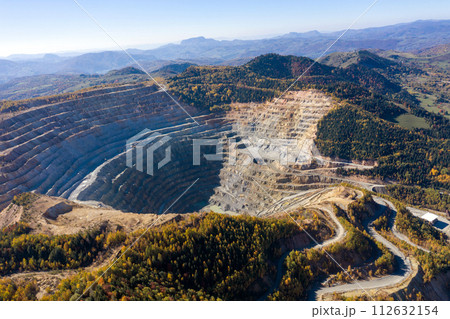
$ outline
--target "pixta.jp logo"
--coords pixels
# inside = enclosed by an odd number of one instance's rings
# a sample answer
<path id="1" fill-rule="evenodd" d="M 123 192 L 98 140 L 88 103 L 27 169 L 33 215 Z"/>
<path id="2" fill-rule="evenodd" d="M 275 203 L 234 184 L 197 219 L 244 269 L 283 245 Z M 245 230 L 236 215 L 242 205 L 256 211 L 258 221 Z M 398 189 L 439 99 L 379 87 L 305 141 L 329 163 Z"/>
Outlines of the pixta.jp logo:
<path id="1" fill-rule="evenodd" d="M 162 134 L 146 129 L 144 130 L 132 137 L 126 141 L 126 166 L 133 168 L 133 154 L 136 153 L 136 169 L 139 171 L 144 172 L 144 163 L 146 157 L 146 170 L 147 174 L 152 175 L 154 174 L 154 152 L 171 140 L 171 137 L 162 135 Z M 171 147 L 167 146 L 165 149 L 165 157 L 157 163 L 158 170 L 171 161 Z"/>
<path id="2" fill-rule="evenodd" d="M 276 162 L 283 166 L 294 165 L 298 165 L 310 162 L 314 159 L 320 159 L 320 155 L 315 146 L 313 141 L 298 141 L 295 139 L 269 139 L 250 136 L 238 140 L 234 138 L 222 139 L 192 139 L 192 150 L 183 149 L 185 155 L 192 154 L 192 166 L 201 166 L 206 162 L 226 160 L 224 149 L 226 145 L 228 165 L 234 165 L 246 166 L 253 164 L 264 165 L 268 162 Z M 160 169 L 171 161 L 171 146 L 166 144 L 173 139 L 169 136 L 160 134 L 149 129 L 145 129 L 126 141 L 126 165 L 131 168 L 135 166 L 138 171 L 143 172 L 146 167 L 146 173 L 153 176 L 155 172 L 155 168 Z M 133 158 L 137 159 L 134 164 Z M 158 150 L 163 147 L 164 149 Z"/>

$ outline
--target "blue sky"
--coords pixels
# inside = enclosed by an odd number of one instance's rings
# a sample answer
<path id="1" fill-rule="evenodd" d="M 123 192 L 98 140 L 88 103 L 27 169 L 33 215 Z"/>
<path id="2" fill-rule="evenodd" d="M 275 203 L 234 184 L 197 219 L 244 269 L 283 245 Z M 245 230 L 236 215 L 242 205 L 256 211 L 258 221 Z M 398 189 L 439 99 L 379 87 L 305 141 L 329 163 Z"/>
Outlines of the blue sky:
<path id="1" fill-rule="evenodd" d="M 139 47 L 145 45 L 169 43 L 196 36 L 212 37 L 217 39 L 256 38 L 271 36 L 292 32 L 300 32 L 314 30 L 327 31 L 345 30 L 374 0 L 317 0 L 313 1 L 291 0 L 239 0 L 216 1 L 190 0 L 168 0 L 154 1 L 134 0 L 120 1 L 78 0 L 123 47 Z M 21 53 L 35 53 L 108 49 L 117 49 L 113 42 L 102 32 L 72 0 L 0 0 L 0 56 Z M 354 29 L 413 21 L 420 19 L 450 19 L 450 0 L 380 0 L 371 10 L 354 25 Z"/>

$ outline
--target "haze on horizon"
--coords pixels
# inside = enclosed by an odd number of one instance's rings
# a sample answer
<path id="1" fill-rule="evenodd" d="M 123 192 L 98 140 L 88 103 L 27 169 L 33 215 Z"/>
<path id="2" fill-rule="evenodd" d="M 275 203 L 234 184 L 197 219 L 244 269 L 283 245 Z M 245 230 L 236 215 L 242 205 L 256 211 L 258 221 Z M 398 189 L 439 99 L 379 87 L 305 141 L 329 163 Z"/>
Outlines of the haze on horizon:
<path id="1" fill-rule="evenodd" d="M 276 2 L 264 0 L 236 1 L 215 1 L 193 0 L 188 3 L 180 0 L 156 1 L 131 0 L 126 3 L 116 0 L 106 1 L 94 0 L 90 1 L 80 0 L 80 4 L 95 18 L 118 43 L 127 48 L 152 48 L 160 45 L 198 36 L 219 39 L 252 39 L 274 36 L 291 32 L 305 32 L 315 30 L 322 32 L 328 32 L 346 29 L 373 1 L 347 0 L 339 3 L 331 0 L 321 0 L 310 3 L 306 1 L 285 0 Z M 5 57 L 16 54 L 32 54 L 93 51 L 100 50 L 118 50 L 117 46 L 104 33 L 76 4 L 73 0 L 58 1 L 44 0 L 38 2 L 29 0 L 18 0 L 13 2 L 0 0 L 0 28 L 4 31 L 0 33 L 0 56 Z M 381 0 L 351 28 L 357 29 L 430 19 L 449 19 L 450 2 L 443 0 L 431 0 L 426 2 L 415 0 L 405 0 L 391 1 Z"/>

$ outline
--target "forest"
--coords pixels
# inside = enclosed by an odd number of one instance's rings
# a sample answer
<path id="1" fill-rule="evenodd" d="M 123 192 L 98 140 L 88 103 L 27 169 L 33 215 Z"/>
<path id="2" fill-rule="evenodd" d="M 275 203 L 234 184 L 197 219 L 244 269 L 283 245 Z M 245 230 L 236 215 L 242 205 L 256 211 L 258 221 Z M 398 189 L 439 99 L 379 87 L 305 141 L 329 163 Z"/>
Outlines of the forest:
<path id="1" fill-rule="evenodd" d="M 140 241 L 95 284 L 92 289 L 82 296 L 83 291 L 103 272 L 104 268 L 91 272 L 82 271 L 78 274 L 62 281 L 55 292 L 43 298 L 47 300 L 75 300 L 81 297 L 84 300 L 256 300 L 264 291 L 263 277 L 274 275 L 274 269 L 269 260 L 275 260 L 282 255 L 281 243 L 301 232 L 297 224 L 286 218 L 271 218 L 265 219 L 243 216 L 231 217 L 213 213 L 190 216 L 181 222 L 167 224 L 144 234 Z M 38 289 L 35 282 L 30 282 L 25 286 L 4 278 L 0 283 L 0 300 L 33 300 Z M 314 214 L 304 213 L 292 215 L 302 227 L 316 238 L 322 238 L 330 229 L 324 227 L 323 221 Z M 142 234 L 143 229 L 127 236 L 120 232 L 108 233 L 101 242 L 106 246 L 121 243 L 126 247 Z M 360 231 L 355 231 L 345 245 L 348 249 L 347 254 L 352 254 L 352 249 L 364 254 L 371 246 Z M 56 236 L 49 242 L 43 242 L 38 246 L 48 251 L 60 237 Z M 21 230 L 6 228 L 3 232 L 17 235 L 26 231 L 26 225 L 21 225 Z M 61 253 L 66 252 L 63 246 Z"/>
<path id="2" fill-rule="evenodd" d="M 280 254 L 279 241 L 285 238 L 289 238 L 299 231 L 298 226 L 285 220 L 270 219 L 266 220 L 243 216 L 232 217 L 211 213 L 204 216 L 195 216 L 180 225 L 171 224 L 154 231 L 147 232 L 135 246 L 117 263 L 107 273 L 83 298 L 83 300 L 227 300 L 257 299 L 257 295 L 248 295 L 247 291 L 253 282 L 269 272 L 267 260 Z M 103 269 L 93 273 L 82 273 L 72 278 L 63 281 L 55 294 L 47 298 L 53 300 L 62 300 L 77 299 Z M 125 245 L 130 244 L 141 232 L 136 232 L 126 239 Z"/>
<path id="3" fill-rule="evenodd" d="M 353 171 L 353 173 L 368 174 L 373 177 L 395 179 L 407 185 L 418 185 L 448 188 L 450 175 L 447 167 L 450 160 L 450 154 L 446 150 L 450 149 L 450 141 L 434 138 L 419 132 L 408 130 L 377 118 L 365 111 L 359 110 L 353 106 L 348 105 L 333 110 L 329 113 L 319 122 L 316 142 L 318 147 L 324 155 L 346 159 L 350 158 L 359 160 L 370 159 L 378 162 L 378 166 L 371 170 L 365 171 Z M 338 170 L 343 174 L 350 173 L 342 170 Z M 418 161 L 422 165 L 417 165 Z"/>
<path id="4" fill-rule="evenodd" d="M 398 200 L 412 205 L 439 211 L 443 212 L 450 211 L 450 194 L 436 190 L 432 188 L 424 188 L 417 186 L 389 185 L 385 188 L 387 188 L 389 195 Z"/>
<path id="5" fill-rule="evenodd" d="M 40 234 L 29 234 L 30 229 L 27 224 L 21 222 L 0 230 L 0 275 L 3 276 L 14 272 L 33 271 L 40 271 L 62 269 L 72 269 L 82 267 L 92 263 L 97 254 L 105 248 L 105 233 L 99 229 L 73 235 L 65 235 L 51 236 Z"/>

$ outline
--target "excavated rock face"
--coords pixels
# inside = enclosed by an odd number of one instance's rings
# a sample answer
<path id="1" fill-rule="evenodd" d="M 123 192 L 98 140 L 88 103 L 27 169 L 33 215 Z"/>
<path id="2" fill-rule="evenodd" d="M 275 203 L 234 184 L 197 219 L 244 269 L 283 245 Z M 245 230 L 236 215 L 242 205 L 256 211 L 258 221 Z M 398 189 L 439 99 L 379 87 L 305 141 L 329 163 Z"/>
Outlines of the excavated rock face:
<path id="1" fill-rule="evenodd" d="M 218 209 L 255 214 L 263 213 L 271 206 L 273 199 L 279 200 L 302 190 L 321 187 L 334 182 L 333 178 L 303 172 L 302 168 L 309 168 L 314 160 L 320 162 L 320 157 L 313 144 L 317 123 L 331 108 L 331 99 L 317 91 L 291 92 L 275 103 L 236 105 L 224 116 L 202 113 L 193 107 L 183 106 L 194 118 L 197 124 L 163 92 L 157 91 L 154 86 L 129 85 L 114 89 L 93 91 L 75 100 L 35 106 L 0 121 L 0 207 L 4 207 L 15 194 L 25 191 L 30 191 L 77 200 L 102 202 L 117 209 L 141 213 L 161 213 L 167 210 L 185 212 L 218 206 Z M 214 145 L 200 147 L 199 163 L 193 163 L 195 140 L 212 139 L 223 146 L 223 156 L 208 160 L 204 155 L 217 152 Z M 138 150 L 142 145 L 143 155 L 155 141 L 163 141 L 165 137 L 170 140 L 155 150 L 153 171 L 149 175 L 148 156 L 139 167 Z M 138 141 L 130 142 L 130 138 L 143 131 Z M 156 165 L 166 158 L 170 158 L 161 168 Z M 196 180 L 195 186 L 183 193 Z M 143 140 L 150 142 L 145 146 Z"/>
<path id="2" fill-rule="evenodd" d="M 274 102 L 263 104 L 255 104 L 237 105 L 235 109 L 227 114 L 227 118 L 233 125 L 232 131 L 236 134 L 237 148 L 236 161 L 231 165 L 229 160 L 224 162 L 224 167 L 220 173 L 221 186 L 216 188 L 210 202 L 227 211 L 243 212 L 261 215 L 269 212 L 275 202 L 303 191 L 322 187 L 338 181 L 332 178 L 303 171 L 317 161 L 323 162 L 313 142 L 316 132 L 318 121 L 330 110 L 332 103 L 331 98 L 317 91 L 311 91 L 289 92 L 282 98 Z M 249 161 L 250 156 L 254 157 L 255 152 L 251 151 L 255 151 L 262 157 L 255 161 Z"/>
<path id="3" fill-rule="evenodd" d="M 71 211 L 73 207 L 68 204 L 63 202 L 61 202 L 47 209 L 44 213 L 44 217 L 52 219 L 57 219 L 58 216 L 62 214 L 64 214 Z"/>

